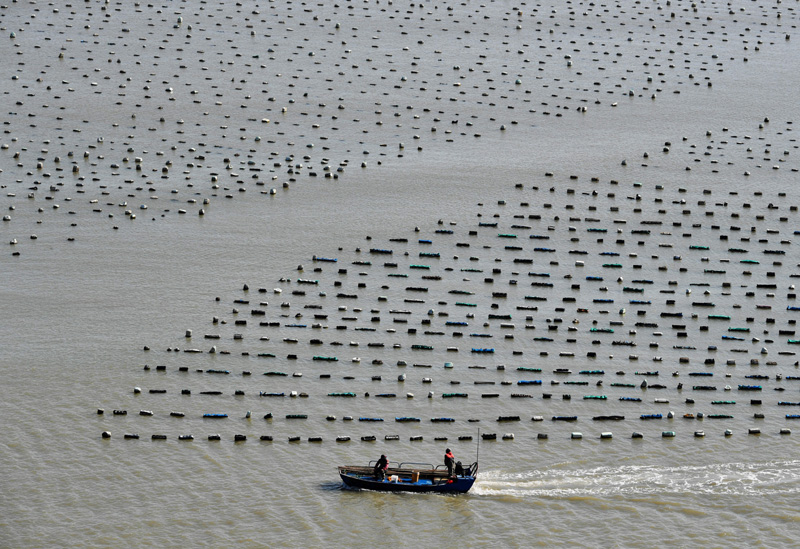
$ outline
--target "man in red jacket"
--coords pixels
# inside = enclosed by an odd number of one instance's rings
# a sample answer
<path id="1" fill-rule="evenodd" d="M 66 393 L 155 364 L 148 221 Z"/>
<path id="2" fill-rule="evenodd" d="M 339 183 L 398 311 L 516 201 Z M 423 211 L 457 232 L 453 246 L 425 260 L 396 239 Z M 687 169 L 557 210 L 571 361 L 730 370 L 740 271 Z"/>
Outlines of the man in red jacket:
<path id="1" fill-rule="evenodd" d="M 452 453 L 450 448 L 447 448 L 444 457 L 444 462 L 448 470 L 448 476 L 453 478 L 453 471 L 455 463 L 455 459 Z"/>

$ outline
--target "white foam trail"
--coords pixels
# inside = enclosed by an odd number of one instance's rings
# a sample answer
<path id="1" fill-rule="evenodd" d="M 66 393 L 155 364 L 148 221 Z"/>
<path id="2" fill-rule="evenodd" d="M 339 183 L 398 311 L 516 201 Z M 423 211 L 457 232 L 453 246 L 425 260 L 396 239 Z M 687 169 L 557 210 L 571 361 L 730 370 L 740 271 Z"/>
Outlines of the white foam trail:
<path id="1" fill-rule="evenodd" d="M 787 494 L 800 492 L 800 460 L 752 463 L 733 463 L 693 466 L 668 467 L 651 465 L 639 466 L 601 467 L 589 469 L 567 470 L 554 468 L 520 473 L 510 473 L 499 470 L 482 472 L 472 491 L 480 495 L 524 497 L 561 497 L 700 493 L 713 494 L 748 495 Z"/>

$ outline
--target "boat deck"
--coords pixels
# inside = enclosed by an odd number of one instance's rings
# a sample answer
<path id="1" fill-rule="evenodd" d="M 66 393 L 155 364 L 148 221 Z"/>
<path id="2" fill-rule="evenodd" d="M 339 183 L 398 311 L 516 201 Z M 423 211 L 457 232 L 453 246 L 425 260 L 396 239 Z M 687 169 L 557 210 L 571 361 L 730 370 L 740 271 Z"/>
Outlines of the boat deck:
<path id="1" fill-rule="evenodd" d="M 441 469 L 420 468 L 398 467 L 389 467 L 386 472 L 387 478 L 393 475 L 403 478 L 411 477 L 413 474 L 418 473 L 420 480 L 424 479 L 429 481 L 436 480 L 443 480 L 448 478 L 447 469 Z M 339 466 L 340 473 L 362 477 L 374 477 L 374 468 L 369 466 Z"/>

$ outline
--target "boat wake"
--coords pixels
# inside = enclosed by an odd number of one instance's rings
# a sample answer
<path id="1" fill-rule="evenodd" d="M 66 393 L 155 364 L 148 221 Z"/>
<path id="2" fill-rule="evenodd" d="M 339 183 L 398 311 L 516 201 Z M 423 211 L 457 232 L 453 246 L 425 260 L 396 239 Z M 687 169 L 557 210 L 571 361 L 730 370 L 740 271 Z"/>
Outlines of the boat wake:
<path id="1" fill-rule="evenodd" d="M 790 460 L 755 463 L 731 463 L 711 465 L 670 467 L 666 466 L 638 466 L 600 467 L 588 469 L 566 469 L 561 466 L 530 472 L 511 473 L 500 470 L 483 471 L 473 488 L 472 493 L 483 496 L 540 497 L 564 497 L 671 494 L 759 495 L 800 493 L 800 460 Z"/>

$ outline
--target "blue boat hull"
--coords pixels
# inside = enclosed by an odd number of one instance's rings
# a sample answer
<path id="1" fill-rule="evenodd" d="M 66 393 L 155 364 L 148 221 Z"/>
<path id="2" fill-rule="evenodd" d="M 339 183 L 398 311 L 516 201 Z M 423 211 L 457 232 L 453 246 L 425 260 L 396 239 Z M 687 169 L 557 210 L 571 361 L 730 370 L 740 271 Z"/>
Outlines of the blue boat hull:
<path id="1" fill-rule="evenodd" d="M 453 479 L 446 479 L 439 481 L 420 480 L 416 482 L 400 479 L 394 483 L 387 479 L 382 481 L 371 478 L 340 473 L 343 482 L 347 487 L 379 491 L 393 492 L 440 493 L 467 493 L 475 482 L 475 477 L 460 477 Z"/>

